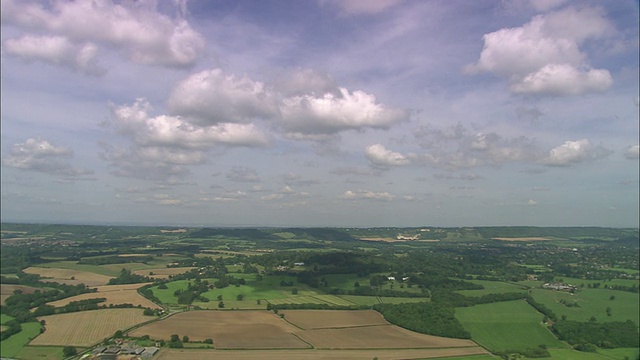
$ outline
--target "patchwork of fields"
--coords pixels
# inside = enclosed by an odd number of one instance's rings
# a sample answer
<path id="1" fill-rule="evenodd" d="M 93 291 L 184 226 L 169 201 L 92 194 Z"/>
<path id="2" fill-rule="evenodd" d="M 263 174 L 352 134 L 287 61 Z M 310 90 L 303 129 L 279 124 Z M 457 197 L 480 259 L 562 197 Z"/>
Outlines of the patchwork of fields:
<path id="1" fill-rule="evenodd" d="M 415 333 L 390 324 L 384 320 L 380 314 L 372 310 L 355 311 L 291 310 L 282 312 L 281 316 L 265 311 L 193 311 L 176 314 L 164 320 L 145 325 L 130 332 L 130 336 L 140 337 L 146 335 L 158 339 L 167 339 L 173 334 L 188 336 L 191 340 L 200 341 L 211 337 L 217 350 L 198 353 L 186 350 L 178 353 L 170 352 L 176 358 L 192 355 L 196 358 L 214 358 L 208 356 L 222 356 L 220 350 L 268 349 L 267 354 L 276 349 L 310 349 L 304 352 L 297 351 L 272 353 L 285 359 L 297 356 L 328 356 L 318 358 L 344 358 L 345 354 L 368 356 L 372 354 L 373 349 L 391 359 L 412 357 L 419 358 L 448 355 L 482 354 L 487 352 L 471 340 L 452 339 Z M 250 356 L 263 356 L 264 351 L 239 353 L 240 352 L 225 352 L 224 358 L 231 356 Z M 322 350 L 343 350 L 339 352 L 316 352 Z M 396 349 L 391 354 L 390 349 Z"/>

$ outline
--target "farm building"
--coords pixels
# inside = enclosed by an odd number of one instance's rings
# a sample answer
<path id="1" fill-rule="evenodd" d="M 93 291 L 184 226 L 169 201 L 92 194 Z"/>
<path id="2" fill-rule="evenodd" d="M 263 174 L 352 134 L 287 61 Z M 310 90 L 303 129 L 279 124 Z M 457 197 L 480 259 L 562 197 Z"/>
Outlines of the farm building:
<path id="1" fill-rule="evenodd" d="M 561 283 L 545 283 L 542 287 L 546 289 L 560 290 L 571 291 L 576 290 L 576 287 L 572 285 Z"/>

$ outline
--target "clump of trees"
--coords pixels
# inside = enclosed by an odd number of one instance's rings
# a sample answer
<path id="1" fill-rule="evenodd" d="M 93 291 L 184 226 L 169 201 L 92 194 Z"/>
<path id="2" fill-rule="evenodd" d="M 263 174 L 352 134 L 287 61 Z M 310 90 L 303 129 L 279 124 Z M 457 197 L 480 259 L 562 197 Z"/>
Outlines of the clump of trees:
<path id="1" fill-rule="evenodd" d="M 108 285 L 134 284 L 135 283 L 150 282 L 154 280 L 150 278 L 142 275 L 134 274 L 129 270 L 123 268 L 117 278 L 112 278 L 108 281 Z"/>
<path id="2" fill-rule="evenodd" d="M 436 302 L 420 302 L 418 303 L 386 304 L 377 304 L 373 306 L 373 309 L 381 313 L 387 321 L 394 324 L 413 331 L 426 334 L 453 338 L 470 339 L 470 334 L 465 330 L 460 322 L 455 317 L 455 310 L 453 306 L 443 304 Z"/>
<path id="3" fill-rule="evenodd" d="M 558 321 L 551 326 L 551 330 L 557 335 L 560 340 L 566 341 L 573 345 L 577 349 L 583 351 L 587 351 L 592 348 L 589 344 L 603 348 L 632 347 L 640 347 L 640 341 L 637 325 L 633 321 L 629 320 L 625 322 L 610 322 L 600 323 L 593 321 L 586 322 L 566 321 Z"/>

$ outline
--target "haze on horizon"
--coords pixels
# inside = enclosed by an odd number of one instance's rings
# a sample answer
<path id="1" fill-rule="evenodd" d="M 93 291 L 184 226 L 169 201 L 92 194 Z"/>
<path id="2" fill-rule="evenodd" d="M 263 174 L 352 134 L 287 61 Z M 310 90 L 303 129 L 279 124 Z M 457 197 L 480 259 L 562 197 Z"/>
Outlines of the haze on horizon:
<path id="1" fill-rule="evenodd" d="M 465 226 L 504 225 L 639 227 L 639 1 L 493 0 L 474 1 L 330 0 L 304 1 L 33 1 L 1 0 L 1 221 L 226 226 Z"/>

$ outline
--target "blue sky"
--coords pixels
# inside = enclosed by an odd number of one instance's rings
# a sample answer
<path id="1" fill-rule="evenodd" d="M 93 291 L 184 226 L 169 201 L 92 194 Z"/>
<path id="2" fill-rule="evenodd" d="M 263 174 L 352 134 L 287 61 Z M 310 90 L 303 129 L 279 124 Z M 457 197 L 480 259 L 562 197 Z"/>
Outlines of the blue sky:
<path id="1" fill-rule="evenodd" d="M 1 67 L 2 221 L 229 226 L 464 226 L 503 225 L 639 227 L 638 98 L 638 1 L 493 0 L 473 1 L 330 0 L 306 1 L 30 1 L 2 0 Z"/>

